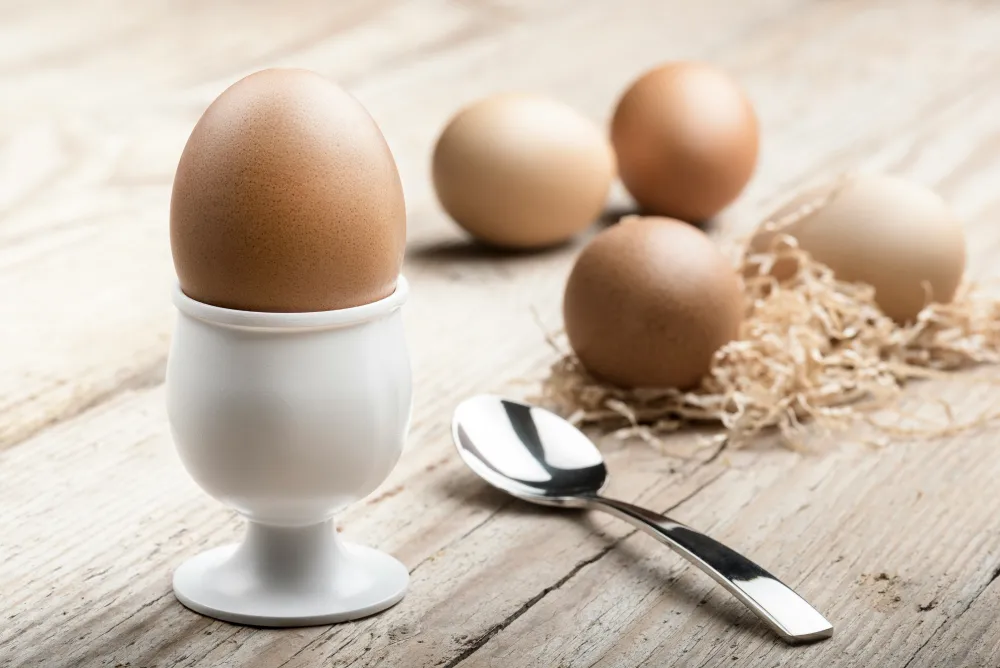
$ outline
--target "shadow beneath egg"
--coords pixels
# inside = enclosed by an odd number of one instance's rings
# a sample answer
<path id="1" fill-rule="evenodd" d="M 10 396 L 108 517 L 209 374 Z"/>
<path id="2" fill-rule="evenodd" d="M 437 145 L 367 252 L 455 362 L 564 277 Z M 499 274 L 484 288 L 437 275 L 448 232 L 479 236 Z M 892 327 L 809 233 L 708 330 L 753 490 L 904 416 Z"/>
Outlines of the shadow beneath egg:
<path id="1" fill-rule="evenodd" d="M 685 221 L 707 234 L 710 234 L 717 231 L 721 228 L 721 225 L 718 218 L 711 218 L 699 221 Z"/>
<path id="2" fill-rule="evenodd" d="M 633 203 L 628 205 L 614 205 L 607 208 L 597 220 L 597 230 L 602 230 L 618 223 L 624 218 L 631 216 L 652 217 L 672 217 L 642 209 Z M 677 218 L 691 225 L 706 233 L 710 233 L 718 229 L 720 225 L 716 217 L 698 221 L 694 221 Z"/>
<path id="3" fill-rule="evenodd" d="M 493 245 L 471 237 L 416 241 L 408 243 L 406 250 L 406 261 L 411 264 L 420 265 L 461 264 L 488 262 L 529 260 L 547 256 L 555 256 L 568 252 L 574 253 L 587 244 L 597 234 L 630 216 L 653 216 L 658 215 L 641 210 L 633 204 L 621 205 L 612 205 L 606 208 L 590 227 L 562 242 L 536 248 L 509 248 Z M 688 222 L 704 232 L 710 233 L 719 228 L 717 219 L 713 218 L 704 221 Z"/>
<path id="4" fill-rule="evenodd" d="M 597 225 L 599 229 L 610 227 L 616 224 L 626 217 L 644 215 L 636 205 L 632 204 L 627 205 L 612 205 L 605 209 L 597 220 Z"/>
<path id="5" fill-rule="evenodd" d="M 508 261 L 515 261 L 536 258 L 550 254 L 555 254 L 577 245 L 577 240 L 573 239 L 554 245 L 539 248 L 519 249 L 510 249 L 491 245 L 472 239 L 451 239 L 442 241 L 416 242 L 409 244 L 406 251 L 406 262 L 421 265 L 431 265 L 443 263 L 466 263 Z"/>

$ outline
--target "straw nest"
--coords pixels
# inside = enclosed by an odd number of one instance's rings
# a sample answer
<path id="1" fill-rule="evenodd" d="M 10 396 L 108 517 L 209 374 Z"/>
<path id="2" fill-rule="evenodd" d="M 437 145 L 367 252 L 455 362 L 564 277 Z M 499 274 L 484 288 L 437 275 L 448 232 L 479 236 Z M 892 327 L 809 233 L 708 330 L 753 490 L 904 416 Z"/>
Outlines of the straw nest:
<path id="1" fill-rule="evenodd" d="M 721 437 L 738 446 L 764 430 L 779 430 L 786 445 L 800 445 L 805 423 L 827 428 L 840 427 L 896 398 L 907 381 L 936 376 L 980 364 L 1000 362 L 1000 301 L 987 297 L 967 283 L 950 304 L 929 304 L 911 325 L 900 325 L 881 312 L 875 302 L 873 287 L 837 281 L 830 269 L 799 248 L 793 238 L 779 233 L 766 253 L 743 252 L 739 267 L 746 284 L 746 315 L 739 338 L 716 352 L 710 371 L 696 389 L 684 392 L 673 389 L 623 389 L 605 384 L 590 376 L 573 354 L 564 352 L 542 384 L 539 400 L 577 424 L 657 442 L 663 434 L 696 424 L 720 426 Z M 780 282 L 769 274 L 775 262 L 793 260 L 796 272 Z M 764 225 L 777 230 L 788 221 L 771 221 Z M 565 352 L 565 346 L 550 338 L 550 342 Z M 804 216 L 812 206 L 795 213 Z"/>

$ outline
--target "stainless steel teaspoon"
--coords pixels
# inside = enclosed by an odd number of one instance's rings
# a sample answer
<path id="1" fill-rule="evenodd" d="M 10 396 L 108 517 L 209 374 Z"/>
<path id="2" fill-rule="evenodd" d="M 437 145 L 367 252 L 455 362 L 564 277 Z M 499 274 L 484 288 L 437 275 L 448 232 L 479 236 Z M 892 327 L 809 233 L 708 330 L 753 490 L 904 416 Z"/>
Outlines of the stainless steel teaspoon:
<path id="1" fill-rule="evenodd" d="M 583 433 L 558 416 L 544 409 L 494 396 L 483 395 L 468 399 L 458 406 L 453 417 L 453 435 L 457 449 L 467 465 L 490 484 L 521 499 L 542 505 L 603 510 L 632 523 L 668 546 L 709 575 L 752 610 L 757 616 L 785 641 L 795 643 L 819 640 L 833 636 L 833 627 L 825 618 L 792 590 L 758 565 L 710 537 L 661 515 L 630 504 L 601 496 L 600 492 L 608 480 L 608 473 L 599 451 Z"/>

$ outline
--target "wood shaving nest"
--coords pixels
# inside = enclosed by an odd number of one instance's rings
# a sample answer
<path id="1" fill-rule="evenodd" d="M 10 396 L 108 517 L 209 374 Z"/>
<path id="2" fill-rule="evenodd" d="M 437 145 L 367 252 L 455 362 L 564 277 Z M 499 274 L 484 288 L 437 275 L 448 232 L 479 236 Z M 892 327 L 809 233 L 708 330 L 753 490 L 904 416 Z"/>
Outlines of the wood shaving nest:
<path id="1" fill-rule="evenodd" d="M 785 445 L 802 448 L 803 424 L 809 422 L 826 430 L 844 426 L 863 414 L 885 406 L 898 396 L 905 383 L 1000 360 L 1000 302 L 979 293 L 972 285 L 964 285 L 950 304 L 929 304 L 912 323 L 903 327 L 882 313 L 875 303 L 873 287 L 837 281 L 828 267 L 812 259 L 790 236 L 778 234 L 767 253 L 744 252 L 740 268 L 746 284 L 746 316 L 738 338 L 716 352 L 710 372 L 696 389 L 684 392 L 673 389 L 623 389 L 600 382 L 588 374 L 576 357 L 567 352 L 552 366 L 536 400 L 569 418 L 574 423 L 658 443 L 662 435 L 696 424 L 721 426 L 719 438 L 739 446 L 761 431 L 778 429 Z M 963 427 L 896 430 L 899 435 L 943 435 L 981 424 L 998 416 L 983 416 Z M 789 258 L 798 266 L 795 274 L 780 282 L 768 274 L 775 263 Z M 877 427 L 892 432 L 895 428 L 872 421 Z M 550 337 L 561 353 L 567 349 Z"/>

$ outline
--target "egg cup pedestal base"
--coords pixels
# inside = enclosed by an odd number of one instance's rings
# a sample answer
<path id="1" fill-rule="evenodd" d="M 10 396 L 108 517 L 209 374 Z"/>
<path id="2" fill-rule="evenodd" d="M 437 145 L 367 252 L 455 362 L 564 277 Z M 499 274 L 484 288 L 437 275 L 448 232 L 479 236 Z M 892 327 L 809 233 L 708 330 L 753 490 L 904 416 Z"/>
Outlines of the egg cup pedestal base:
<path id="1" fill-rule="evenodd" d="M 183 563 L 174 573 L 173 588 L 178 600 L 193 611 L 228 622 L 257 626 L 276 627 L 308 626 L 348 621 L 383 611 L 401 600 L 405 593 L 409 578 L 407 569 L 396 559 L 375 549 L 342 542 L 330 520 L 322 523 L 303 527 L 280 527 L 248 522 L 246 539 L 241 543 L 209 550 Z"/>

